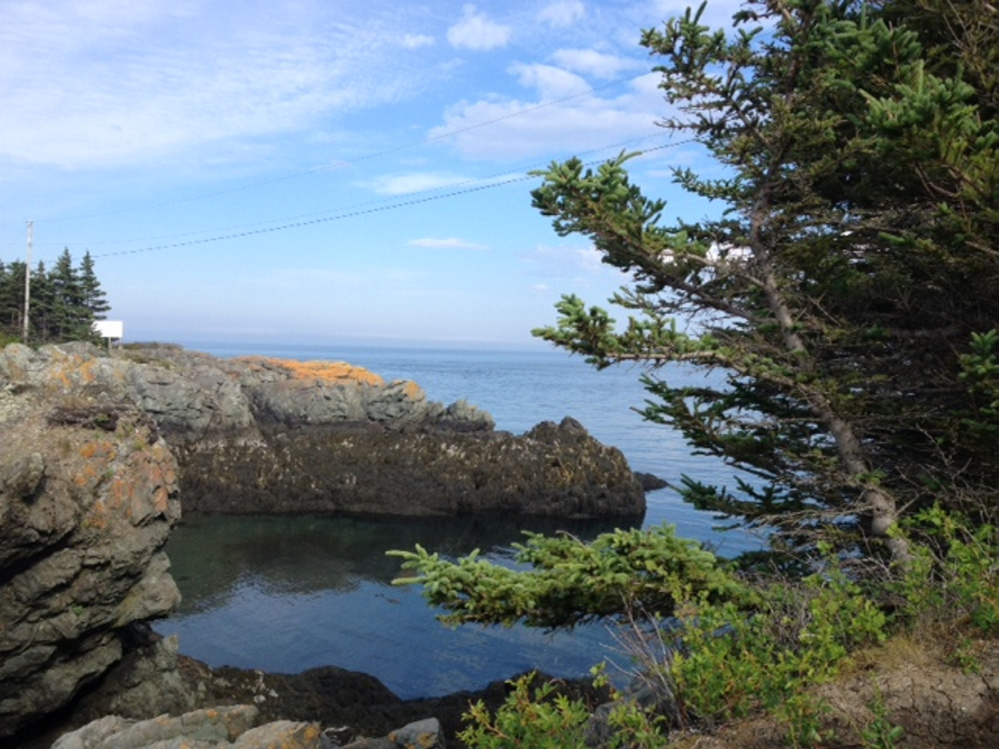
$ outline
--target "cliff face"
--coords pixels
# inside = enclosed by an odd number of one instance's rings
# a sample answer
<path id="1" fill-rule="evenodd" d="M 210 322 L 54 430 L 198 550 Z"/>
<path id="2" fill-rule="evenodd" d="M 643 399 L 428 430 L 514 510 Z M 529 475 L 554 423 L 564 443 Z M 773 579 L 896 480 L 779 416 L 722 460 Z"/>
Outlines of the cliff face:
<path id="1" fill-rule="evenodd" d="M 59 708 L 118 661 L 141 622 L 168 614 L 180 599 L 162 547 L 180 513 L 175 460 L 153 424 L 135 409 L 101 407 L 63 400 L 39 400 L 36 393 L 15 394 L 7 370 L 0 368 L 0 736 L 10 735 L 36 717 Z"/>

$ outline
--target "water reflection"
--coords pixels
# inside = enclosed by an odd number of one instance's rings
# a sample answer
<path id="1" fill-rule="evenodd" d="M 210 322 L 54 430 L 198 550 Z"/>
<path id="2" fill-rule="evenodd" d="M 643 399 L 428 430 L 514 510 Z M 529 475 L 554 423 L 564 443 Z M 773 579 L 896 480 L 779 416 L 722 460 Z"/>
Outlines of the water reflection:
<path id="1" fill-rule="evenodd" d="M 290 673 L 321 665 L 334 665 L 374 674 L 401 697 L 435 696 L 462 689 L 477 689 L 492 681 L 536 666 L 558 676 L 581 676 L 606 655 L 612 639 L 603 626 L 597 625 L 554 636 L 520 627 L 513 628 L 465 626 L 453 631 L 438 623 L 415 587 L 390 585 L 400 572 L 398 559 L 384 555 L 388 549 L 411 549 L 416 544 L 454 557 L 478 548 L 493 560 L 510 560 L 512 543 L 523 540 L 523 530 L 550 534 L 563 529 L 585 540 L 633 521 L 572 521 L 530 518 L 484 517 L 394 520 L 320 517 L 191 516 L 173 534 L 167 548 L 184 600 L 176 614 L 156 627 L 163 634 L 179 633 L 182 651 L 214 666 L 229 665 Z"/>

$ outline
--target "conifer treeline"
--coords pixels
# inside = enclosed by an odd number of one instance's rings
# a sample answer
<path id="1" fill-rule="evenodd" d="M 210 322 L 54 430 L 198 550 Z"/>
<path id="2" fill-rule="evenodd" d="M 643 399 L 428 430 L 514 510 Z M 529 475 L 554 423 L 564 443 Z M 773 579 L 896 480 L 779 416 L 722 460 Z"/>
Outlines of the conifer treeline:
<path id="1" fill-rule="evenodd" d="M 95 337 L 92 327 L 93 321 L 103 319 L 110 308 L 95 272 L 93 259 L 87 251 L 78 267 L 74 266 L 72 257 L 67 247 L 49 271 L 41 261 L 31 273 L 29 323 L 29 339 L 34 342 L 46 341 L 85 340 Z M 23 330 L 25 282 L 25 262 L 15 261 L 6 264 L 0 259 L 0 336 L 20 336 Z"/>

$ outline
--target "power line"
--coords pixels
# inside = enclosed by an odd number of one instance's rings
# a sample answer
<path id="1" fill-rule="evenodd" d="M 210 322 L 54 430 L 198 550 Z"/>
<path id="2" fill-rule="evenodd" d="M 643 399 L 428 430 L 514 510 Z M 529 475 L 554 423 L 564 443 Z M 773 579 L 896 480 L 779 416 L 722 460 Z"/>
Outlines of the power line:
<path id="1" fill-rule="evenodd" d="M 143 253 L 211 243 L 282 231 L 376 213 L 435 201 L 533 179 L 532 175 L 521 175 L 504 181 L 471 187 L 439 195 L 435 195 L 341 213 L 331 216 L 283 224 L 273 227 L 261 228 L 187 241 L 99 254 L 92 254 L 94 258 Z"/>
<path id="2" fill-rule="evenodd" d="M 77 244 L 85 244 L 90 247 L 106 244 L 119 244 L 154 241 L 203 234 L 210 231 L 214 233 L 228 233 L 253 227 L 258 227 L 277 222 L 287 223 L 313 217 L 326 216 L 338 209 L 329 209 L 321 211 L 227 227 L 210 230 L 187 232 L 156 237 L 82 242 L 65 241 L 44 243 L 44 246 L 65 246 Z M 660 130 L 656 132 L 576 153 L 577 157 L 613 149 L 619 149 L 643 141 L 662 136 L 665 131 Z M 435 192 L 442 189 L 452 189 L 500 179 L 510 175 L 509 169 L 483 177 L 471 178 L 444 187 L 421 190 L 410 194 L 421 194 Z M 373 201 L 367 201 L 343 208 L 341 211 L 352 211 L 384 203 L 389 199 L 381 199 Z M 542 165 L 535 164 L 526 171 L 531 171 L 542 168 Z"/>
<path id="3" fill-rule="evenodd" d="M 473 193 L 534 179 L 533 174 L 522 174 L 502 181 L 455 190 L 437 195 L 433 195 L 362 209 L 344 212 L 330 216 L 282 224 L 277 226 L 248 230 L 181 242 L 164 244 L 134 249 L 96 254 L 91 255 L 96 258 L 135 254 L 207 244 L 288 230 L 413 206 Z M 688 139 L 644 150 L 638 153 L 643 154 L 675 147 L 693 140 Z M 586 164 L 588 166 L 599 162 L 593 161 Z"/>

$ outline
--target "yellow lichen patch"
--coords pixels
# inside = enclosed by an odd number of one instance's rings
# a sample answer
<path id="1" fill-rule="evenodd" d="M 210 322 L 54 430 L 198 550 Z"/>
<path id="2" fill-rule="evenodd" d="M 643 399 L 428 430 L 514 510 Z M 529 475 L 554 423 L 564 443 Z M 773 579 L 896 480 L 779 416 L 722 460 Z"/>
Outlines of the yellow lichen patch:
<path id="1" fill-rule="evenodd" d="M 331 382 L 351 381 L 376 386 L 384 386 L 384 378 L 364 368 L 349 364 L 345 362 L 313 361 L 305 362 L 294 360 L 279 359 L 260 357 L 244 357 L 240 360 L 285 369 L 296 379 L 310 379 Z"/>
<path id="2" fill-rule="evenodd" d="M 405 387 L 403 392 L 408 399 L 415 400 L 421 400 L 425 398 L 424 390 L 414 381 L 406 381 Z"/>

